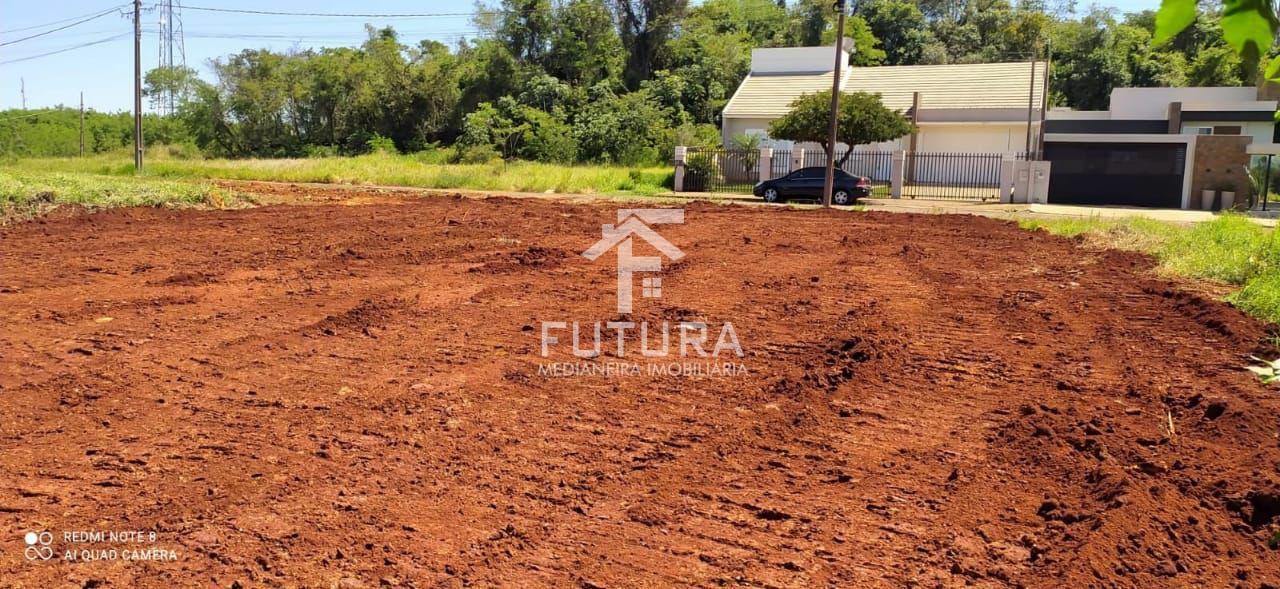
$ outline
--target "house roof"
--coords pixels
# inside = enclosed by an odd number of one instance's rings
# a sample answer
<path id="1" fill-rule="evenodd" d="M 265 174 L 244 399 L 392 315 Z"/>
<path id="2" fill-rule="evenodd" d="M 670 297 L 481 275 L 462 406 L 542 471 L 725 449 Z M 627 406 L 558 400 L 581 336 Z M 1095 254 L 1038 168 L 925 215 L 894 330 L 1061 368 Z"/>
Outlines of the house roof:
<path id="1" fill-rule="evenodd" d="M 1039 106 L 1044 86 L 1044 63 L 1038 64 L 1033 89 L 1030 62 L 1003 63 L 857 67 L 848 68 L 841 78 L 842 89 L 847 92 L 862 91 L 880 94 L 886 106 L 897 111 L 911 108 L 913 92 L 921 92 L 922 109 L 994 109 L 1027 108 L 1029 90 L 1035 105 Z M 831 85 L 831 73 L 796 72 L 790 73 L 751 74 L 745 79 L 724 109 L 724 117 L 747 118 L 775 118 L 785 115 L 794 100 L 805 94 L 828 89 Z"/>

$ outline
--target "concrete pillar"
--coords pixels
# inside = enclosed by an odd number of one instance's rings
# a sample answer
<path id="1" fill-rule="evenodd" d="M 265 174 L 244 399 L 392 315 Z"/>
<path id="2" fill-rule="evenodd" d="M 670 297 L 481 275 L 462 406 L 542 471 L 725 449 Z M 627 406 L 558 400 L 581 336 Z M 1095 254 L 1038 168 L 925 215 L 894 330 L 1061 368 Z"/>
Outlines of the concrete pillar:
<path id="1" fill-rule="evenodd" d="M 675 167 L 673 188 L 675 192 L 683 192 L 684 188 L 685 165 L 687 153 L 687 146 L 676 146 L 674 150 L 674 155 L 673 162 Z"/>
<path id="2" fill-rule="evenodd" d="M 901 150 L 896 150 L 892 152 L 892 158 L 890 184 L 890 190 L 891 198 L 898 199 L 902 197 L 904 181 L 905 157 L 905 152 Z"/>
<path id="3" fill-rule="evenodd" d="M 763 182 L 772 179 L 772 170 L 773 148 L 760 148 L 758 161 L 757 165 L 758 169 L 758 181 Z"/>
<path id="4" fill-rule="evenodd" d="M 919 91 L 913 92 L 912 106 L 910 112 L 910 122 L 912 126 L 912 131 L 909 136 L 909 143 L 907 150 L 914 153 L 918 151 L 918 143 L 919 139 L 918 126 L 921 103 L 921 95 Z"/>
<path id="5" fill-rule="evenodd" d="M 1017 161 L 1011 154 L 1006 154 L 1002 157 L 1000 169 L 1000 203 L 1014 203 L 1015 195 L 1014 187 L 1015 171 Z M 1025 195 L 1016 195 L 1020 202 L 1025 202 Z"/>
<path id="6" fill-rule="evenodd" d="M 1168 119 L 1167 134 L 1180 134 L 1182 122 L 1182 102 L 1171 102 L 1168 107 Z"/>
<path id="7" fill-rule="evenodd" d="M 799 169 L 804 166 L 805 154 L 805 150 L 802 148 L 795 148 L 792 152 L 792 161 L 791 170 L 793 171 Z"/>

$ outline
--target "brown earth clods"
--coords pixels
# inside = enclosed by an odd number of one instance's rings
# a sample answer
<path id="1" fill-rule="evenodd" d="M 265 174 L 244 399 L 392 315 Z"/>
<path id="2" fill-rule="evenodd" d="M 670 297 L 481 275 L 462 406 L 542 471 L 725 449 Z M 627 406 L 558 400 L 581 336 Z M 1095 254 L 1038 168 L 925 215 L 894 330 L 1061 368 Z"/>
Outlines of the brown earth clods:
<path id="1" fill-rule="evenodd" d="M 979 217 L 832 212 L 690 204 L 685 224 L 653 227 L 688 255 L 663 269 L 661 298 L 637 298 L 633 322 L 732 324 L 745 355 L 717 358 L 746 367 L 747 374 L 552 375 L 538 371 L 547 362 L 573 362 L 569 331 L 541 357 L 543 321 L 616 321 L 614 254 L 592 262 L 580 256 L 616 218 L 615 206 L 494 198 L 376 199 L 360 206 L 325 204 L 214 212 L 138 209 L 48 217 L 0 231 L 0 587 L 451 587 L 460 586 L 1047 587 L 1280 586 L 1280 552 L 1267 545 L 1280 526 L 1280 394 L 1243 370 L 1252 354 L 1273 354 L 1265 328 L 1229 307 L 1156 278 L 1142 255 L 1084 250 L 1065 240 Z M 622 359 L 606 329 L 603 361 L 649 363 L 630 331 Z M 29 561 L 24 554 L 27 531 L 49 531 L 54 557 Z M 75 541 L 67 532 L 144 531 L 135 542 Z M 177 561 L 133 560 L 138 550 L 173 551 Z"/>

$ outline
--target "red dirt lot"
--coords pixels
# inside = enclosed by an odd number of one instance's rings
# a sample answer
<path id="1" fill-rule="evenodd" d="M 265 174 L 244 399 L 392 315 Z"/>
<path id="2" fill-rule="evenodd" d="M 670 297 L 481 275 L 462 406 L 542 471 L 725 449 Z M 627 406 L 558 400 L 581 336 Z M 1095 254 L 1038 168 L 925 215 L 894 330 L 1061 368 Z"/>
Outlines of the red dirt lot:
<path id="1" fill-rule="evenodd" d="M 1273 354 L 1265 328 L 1231 308 L 1154 277 L 1142 255 L 1094 251 L 992 219 L 690 204 L 684 224 L 653 226 L 687 255 L 663 268 L 661 298 L 637 298 L 632 321 L 734 323 L 747 375 L 669 374 L 552 376 L 538 371 L 545 361 L 572 362 L 568 331 L 541 357 L 542 321 L 617 321 L 614 252 L 592 262 L 580 256 L 616 218 L 616 206 L 501 198 L 394 199 L 335 191 L 326 204 L 209 212 L 144 209 L 56 215 L 0 231 L 0 587 L 448 587 L 473 586 L 1031 587 L 1280 586 L 1280 553 L 1267 545 L 1280 524 L 1280 395 L 1243 370 L 1250 354 Z M 25 533 L 47 531 L 52 558 L 27 559 Z M 646 362 L 631 331 L 623 359 L 605 335 L 605 360 Z M 142 531 L 138 538 L 91 534 Z"/>

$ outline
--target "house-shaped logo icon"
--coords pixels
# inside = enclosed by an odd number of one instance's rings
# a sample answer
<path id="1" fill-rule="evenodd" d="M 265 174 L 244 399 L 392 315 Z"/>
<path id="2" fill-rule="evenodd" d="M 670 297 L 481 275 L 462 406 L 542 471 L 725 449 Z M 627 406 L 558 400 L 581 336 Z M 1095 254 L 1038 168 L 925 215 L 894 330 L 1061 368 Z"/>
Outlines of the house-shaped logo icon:
<path id="1" fill-rule="evenodd" d="M 617 313 L 628 314 L 632 312 L 633 289 L 633 272 L 661 272 L 663 260 L 658 256 L 633 256 L 633 235 L 638 236 L 672 261 L 676 261 L 684 257 L 685 253 L 648 226 L 654 224 L 682 224 L 684 220 L 684 209 L 618 209 L 618 224 L 602 224 L 602 238 L 581 255 L 593 261 L 616 246 L 618 255 L 617 278 Z M 645 277 L 642 287 L 644 297 L 661 297 L 661 277 Z"/>

